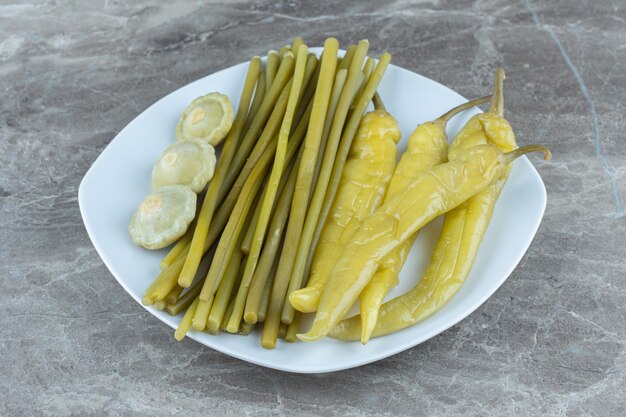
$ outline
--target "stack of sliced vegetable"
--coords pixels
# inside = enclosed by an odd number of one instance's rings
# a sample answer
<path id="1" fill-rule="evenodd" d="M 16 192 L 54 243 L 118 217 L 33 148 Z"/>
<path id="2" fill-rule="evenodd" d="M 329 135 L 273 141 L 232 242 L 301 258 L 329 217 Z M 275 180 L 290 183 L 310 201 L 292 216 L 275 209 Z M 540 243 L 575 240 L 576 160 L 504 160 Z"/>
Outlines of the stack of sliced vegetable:
<path id="1" fill-rule="evenodd" d="M 261 346 L 274 349 L 277 339 L 313 341 L 326 336 L 344 340 L 367 340 L 414 324 L 435 312 L 457 292 L 468 274 L 512 160 L 526 152 L 540 150 L 549 158 L 549 151 L 536 145 L 517 149 L 513 132 L 503 115 L 503 71 L 498 70 L 490 112 L 473 116 L 449 146 L 444 127 L 459 112 L 490 100 L 490 96 L 461 105 L 432 122 L 418 126 L 409 139 L 408 148 L 396 165 L 400 129 L 376 91 L 392 56 L 386 52 L 376 61 L 368 56 L 367 40 L 350 46 L 343 57 L 338 57 L 338 40 L 327 38 L 320 58 L 311 53 L 299 37 L 291 45 L 269 52 L 264 67 L 259 56 L 251 59 L 235 117 L 226 97 L 213 93 L 194 100 L 182 115 L 175 134 L 179 141 L 166 150 L 153 169 L 154 194 L 148 197 L 133 216 L 129 230 L 135 242 L 152 250 L 176 242 L 161 263 L 161 272 L 146 291 L 142 302 L 175 315 L 185 313 L 174 336 L 180 341 L 189 330 L 248 334 L 257 326 L 262 329 Z M 397 284 L 401 269 L 421 227 L 440 215 L 445 215 L 442 233 L 426 272 L 413 291 L 382 304 L 387 292 Z M 300 314 L 316 312 L 312 329 L 299 335 Z M 347 312 L 360 298 L 361 315 L 345 319 Z M 215 154 L 213 148 L 225 139 L 213 173 Z M 365 113 L 372 100 L 376 110 Z M 201 203 L 195 211 L 196 192 Z"/>

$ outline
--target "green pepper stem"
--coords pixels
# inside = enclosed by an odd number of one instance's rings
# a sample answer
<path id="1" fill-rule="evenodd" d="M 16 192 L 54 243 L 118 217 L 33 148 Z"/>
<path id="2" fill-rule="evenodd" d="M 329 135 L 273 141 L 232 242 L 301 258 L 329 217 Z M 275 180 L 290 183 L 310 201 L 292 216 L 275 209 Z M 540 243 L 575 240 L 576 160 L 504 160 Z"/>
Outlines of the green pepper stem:
<path id="1" fill-rule="evenodd" d="M 503 84 L 505 77 L 505 71 L 501 68 L 497 68 L 495 73 L 494 88 L 493 97 L 491 105 L 489 112 L 495 114 L 499 116 L 503 116 L 504 100 L 503 88 Z"/>
<path id="2" fill-rule="evenodd" d="M 374 93 L 373 102 L 375 110 L 381 110 L 386 111 L 386 109 L 383 101 L 378 92 Z"/>
<path id="3" fill-rule="evenodd" d="M 544 155 L 544 160 L 551 160 L 551 153 L 549 149 L 541 145 L 527 145 L 522 147 L 521 147 L 514 150 L 505 154 L 506 160 L 507 158 L 507 163 L 510 163 L 517 158 L 528 153 L 535 152 L 542 152 Z"/>
<path id="4" fill-rule="evenodd" d="M 487 102 L 493 99 L 491 95 L 475 99 L 467 102 L 453 108 L 439 117 L 434 122 L 442 123 L 444 127 L 451 118 L 455 116 L 461 112 L 470 108 Z"/>

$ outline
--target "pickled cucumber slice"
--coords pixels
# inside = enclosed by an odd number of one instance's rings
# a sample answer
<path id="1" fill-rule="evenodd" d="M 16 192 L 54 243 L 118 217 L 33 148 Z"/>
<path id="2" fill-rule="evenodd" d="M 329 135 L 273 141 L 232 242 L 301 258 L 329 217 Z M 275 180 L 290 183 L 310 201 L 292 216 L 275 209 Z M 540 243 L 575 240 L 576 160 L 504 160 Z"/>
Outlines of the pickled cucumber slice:
<path id="1" fill-rule="evenodd" d="M 218 144 L 225 138 L 229 131 L 234 120 L 234 114 L 232 105 L 230 99 L 226 96 L 222 94 L 214 92 L 197 98 L 192 101 L 183 112 L 179 120 L 176 130 L 176 136 L 178 140 L 199 140 L 214 146 Z"/>
<path id="2" fill-rule="evenodd" d="M 215 149 L 209 144 L 197 141 L 181 141 L 173 144 L 167 148 L 156 162 L 152 171 L 152 189 L 155 190 L 167 185 L 185 185 L 189 187 L 196 193 L 201 192 L 209 181 L 213 176 L 216 162 Z"/>
<path id="3" fill-rule="evenodd" d="M 148 249 L 159 249 L 167 246 L 175 241 L 184 234 L 195 215 L 197 195 L 188 187 L 181 185 L 166 185 L 144 198 L 131 218 L 128 228 L 129 233 L 134 243 Z"/>

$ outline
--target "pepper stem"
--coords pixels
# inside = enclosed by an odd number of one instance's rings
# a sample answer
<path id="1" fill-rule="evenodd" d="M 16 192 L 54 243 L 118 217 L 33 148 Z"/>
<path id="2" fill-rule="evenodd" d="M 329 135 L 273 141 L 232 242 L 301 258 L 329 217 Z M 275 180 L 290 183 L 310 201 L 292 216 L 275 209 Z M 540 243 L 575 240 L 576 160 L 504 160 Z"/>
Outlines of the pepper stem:
<path id="1" fill-rule="evenodd" d="M 528 153 L 535 152 L 542 152 L 544 155 L 544 160 L 551 160 L 551 153 L 549 149 L 541 145 L 527 145 L 522 147 L 521 147 L 514 150 L 505 154 L 506 160 L 507 158 L 507 163 L 510 163 L 517 158 Z"/>
<path id="2" fill-rule="evenodd" d="M 378 92 L 374 93 L 373 102 L 375 110 L 381 110 L 386 111 L 385 105 L 384 105 L 383 101 Z"/>
<path id="3" fill-rule="evenodd" d="M 487 102 L 491 100 L 493 96 L 489 95 L 490 96 L 485 96 L 480 98 L 469 101 L 458 106 L 453 108 L 447 112 L 442 115 L 433 122 L 437 123 L 441 123 L 445 129 L 445 126 L 450 119 L 461 112 L 470 108 Z"/>
<path id="4" fill-rule="evenodd" d="M 494 88 L 493 97 L 491 105 L 489 112 L 495 114 L 499 116 L 503 116 L 504 101 L 503 88 L 503 84 L 505 77 L 505 73 L 503 68 L 497 68 L 495 73 Z"/>

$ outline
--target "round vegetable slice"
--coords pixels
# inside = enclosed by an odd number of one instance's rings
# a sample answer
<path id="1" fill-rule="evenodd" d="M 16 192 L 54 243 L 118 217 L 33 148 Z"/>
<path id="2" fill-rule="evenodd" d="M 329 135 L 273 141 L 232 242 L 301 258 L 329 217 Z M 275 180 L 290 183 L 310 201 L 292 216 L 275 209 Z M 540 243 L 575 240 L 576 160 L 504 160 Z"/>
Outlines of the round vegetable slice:
<path id="1" fill-rule="evenodd" d="M 154 191 L 166 185 L 184 185 L 190 187 L 195 193 L 199 193 L 213 176 L 216 162 L 215 150 L 212 145 L 197 141 L 181 141 L 170 145 L 156 162 L 152 171 L 152 187 Z"/>
<path id="2" fill-rule="evenodd" d="M 169 185 L 160 188 L 155 192 L 145 197 L 132 217 L 128 227 L 129 233 L 134 243 L 149 249 L 160 249 L 172 243 L 182 236 L 195 216 L 197 195 L 188 187 L 181 185 Z"/>
<path id="3" fill-rule="evenodd" d="M 234 121 L 234 111 L 230 100 L 227 96 L 214 92 L 194 99 L 183 112 L 179 120 L 176 130 L 176 138 L 179 140 L 198 140 L 215 146 L 221 142 L 227 135 Z"/>

